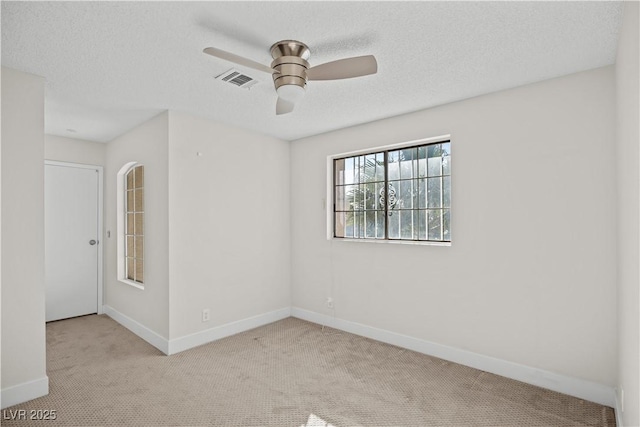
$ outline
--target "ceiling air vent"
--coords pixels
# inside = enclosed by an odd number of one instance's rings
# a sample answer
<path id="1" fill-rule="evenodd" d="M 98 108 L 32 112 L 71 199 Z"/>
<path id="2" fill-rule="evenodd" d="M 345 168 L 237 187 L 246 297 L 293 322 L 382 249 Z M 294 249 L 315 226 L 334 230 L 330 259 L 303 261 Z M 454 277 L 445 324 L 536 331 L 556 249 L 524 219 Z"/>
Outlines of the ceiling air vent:
<path id="1" fill-rule="evenodd" d="M 234 69 L 231 69 L 215 77 L 216 79 L 224 81 L 243 88 L 249 88 L 259 82 L 253 78 Z"/>

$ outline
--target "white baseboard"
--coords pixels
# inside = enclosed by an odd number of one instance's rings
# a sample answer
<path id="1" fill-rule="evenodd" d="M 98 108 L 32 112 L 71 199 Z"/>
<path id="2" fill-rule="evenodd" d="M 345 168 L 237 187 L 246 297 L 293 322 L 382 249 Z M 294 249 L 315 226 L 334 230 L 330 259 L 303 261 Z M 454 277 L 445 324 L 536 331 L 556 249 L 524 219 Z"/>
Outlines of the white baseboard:
<path id="1" fill-rule="evenodd" d="M 298 308 L 291 307 L 291 316 L 383 342 L 429 355 L 512 379 L 611 407 L 616 407 L 616 394 L 614 388 L 601 384 L 567 376 L 507 361 L 440 344 L 345 320 Z"/>
<path id="2" fill-rule="evenodd" d="M 223 338 L 280 320 L 289 317 L 291 312 L 290 307 L 285 308 L 229 323 L 171 340 L 168 340 L 145 326 L 107 305 L 103 305 L 104 313 L 123 326 L 167 355 L 171 355 Z"/>
<path id="3" fill-rule="evenodd" d="M 107 305 L 103 305 L 103 310 L 105 314 L 144 340 L 158 349 L 165 354 L 168 354 L 169 344 L 168 340 L 135 320 L 119 312 L 113 308 Z"/>
<path id="4" fill-rule="evenodd" d="M 291 313 L 290 307 L 286 307 L 281 309 L 226 324 L 174 339 L 169 341 L 168 355 L 177 353 L 223 338 L 280 320 L 290 317 Z"/>
<path id="5" fill-rule="evenodd" d="M 2 389 L 0 392 L 0 405 L 1 409 L 7 408 L 33 399 L 47 395 L 49 392 L 49 380 L 47 376 L 45 377 Z"/>

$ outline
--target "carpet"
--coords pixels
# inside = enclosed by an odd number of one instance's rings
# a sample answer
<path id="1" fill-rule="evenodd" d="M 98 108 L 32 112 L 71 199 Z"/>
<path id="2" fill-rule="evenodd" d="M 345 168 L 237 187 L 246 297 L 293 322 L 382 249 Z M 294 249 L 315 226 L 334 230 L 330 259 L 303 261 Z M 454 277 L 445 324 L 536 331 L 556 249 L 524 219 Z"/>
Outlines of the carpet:
<path id="1" fill-rule="evenodd" d="M 284 426 L 288 427 L 411 426 L 603 426 L 615 426 L 614 411 L 610 408 L 404 349 L 294 318 L 289 318 L 170 356 L 165 355 L 105 315 L 94 315 L 48 323 L 47 328 L 47 369 L 50 382 L 50 395 L 3 410 L 2 426 Z M 39 411 L 55 411 L 55 420 L 40 421 L 27 419 Z M 26 410 L 27 420 L 7 419 L 10 411 Z"/>

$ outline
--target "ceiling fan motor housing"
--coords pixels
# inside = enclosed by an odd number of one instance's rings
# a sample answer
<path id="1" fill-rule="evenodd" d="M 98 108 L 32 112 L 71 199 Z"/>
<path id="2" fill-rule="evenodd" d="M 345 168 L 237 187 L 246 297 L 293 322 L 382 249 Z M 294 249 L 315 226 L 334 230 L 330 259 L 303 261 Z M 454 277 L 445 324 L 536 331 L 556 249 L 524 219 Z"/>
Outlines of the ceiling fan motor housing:
<path id="1" fill-rule="evenodd" d="M 283 85 L 295 85 L 306 89 L 307 77 L 306 71 L 309 67 L 307 60 L 310 56 L 310 50 L 304 43 L 292 40 L 284 40 L 274 44 L 271 48 L 271 54 L 274 59 L 270 66 L 278 72 L 272 75 L 276 90 Z"/>

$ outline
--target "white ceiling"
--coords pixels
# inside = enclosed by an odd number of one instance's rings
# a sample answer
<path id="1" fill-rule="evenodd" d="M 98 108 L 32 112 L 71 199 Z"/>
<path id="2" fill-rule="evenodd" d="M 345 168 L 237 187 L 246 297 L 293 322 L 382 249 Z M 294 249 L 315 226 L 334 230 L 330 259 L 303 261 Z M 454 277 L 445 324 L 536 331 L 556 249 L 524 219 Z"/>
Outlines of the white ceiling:
<path id="1" fill-rule="evenodd" d="M 46 77 L 45 133 L 89 140 L 107 142 L 165 109 L 183 111 L 288 140 L 308 136 L 609 64 L 614 63 L 622 10 L 621 2 L 57 2 L 2 2 L 2 65 Z M 311 66 L 345 57 L 372 54 L 378 59 L 378 74 L 355 79 L 309 82 L 306 96 L 291 115 L 275 116 L 276 97 L 270 75 L 237 66 L 235 67 L 260 81 L 255 87 L 244 89 L 213 79 L 235 65 L 202 53 L 202 48 L 213 46 L 270 65 L 269 46 L 282 39 L 298 39 L 311 47 Z"/>

